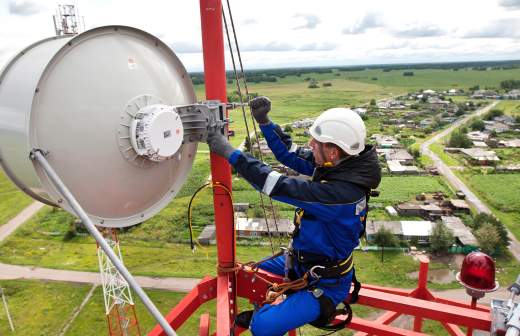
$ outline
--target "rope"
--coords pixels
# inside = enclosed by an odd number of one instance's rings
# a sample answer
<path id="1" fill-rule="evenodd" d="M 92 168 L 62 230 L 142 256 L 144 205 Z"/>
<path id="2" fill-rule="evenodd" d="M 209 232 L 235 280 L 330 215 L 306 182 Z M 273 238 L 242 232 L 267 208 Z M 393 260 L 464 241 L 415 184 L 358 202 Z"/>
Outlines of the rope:
<path id="1" fill-rule="evenodd" d="M 239 73 L 238 75 L 234 53 L 230 37 L 227 20 L 224 8 L 222 8 L 222 12 L 226 34 L 227 39 L 234 72 L 236 85 L 241 107 L 243 119 L 245 124 L 248 142 L 252 149 L 253 144 L 251 140 L 249 126 L 245 110 L 243 96 L 240 84 Z M 248 101 L 250 97 L 242 61 L 235 28 L 230 5 L 229 0 L 227 0 L 227 6 L 234 38 L 235 46 L 240 65 L 241 76 L 242 78 Z M 269 238 L 272 253 L 274 254 L 274 248 L 272 238 L 272 234 L 269 226 L 266 209 L 263 196 L 261 192 L 259 192 L 260 201 Z M 279 230 L 273 203 L 271 198 L 269 198 L 271 212 L 272 214 L 276 230 L 279 237 L 279 246 L 282 246 L 282 239 Z M 261 153 L 258 133 L 254 119 L 252 120 L 258 153 L 258 158 L 263 161 L 262 153 Z"/>

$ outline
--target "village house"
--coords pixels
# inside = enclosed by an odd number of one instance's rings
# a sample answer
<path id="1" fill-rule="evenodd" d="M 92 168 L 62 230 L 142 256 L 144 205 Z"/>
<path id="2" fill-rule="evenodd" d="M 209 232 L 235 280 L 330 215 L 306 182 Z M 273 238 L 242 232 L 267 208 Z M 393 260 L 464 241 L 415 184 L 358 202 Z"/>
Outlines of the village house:
<path id="1" fill-rule="evenodd" d="M 492 121 L 484 121 L 486 131 L 491 132 L 502 133 L 508 131 L 510 128 L 510 126 L 501 122 L 499 122 L 494 120 Z"/>
<path id="2" fill-rule="evenodd" d="M 401 163 L 403 165 L 413 165 L 414 161 L 414 160 L 413 156 L 404 149 L 396 149 L 392 150 L 386 151 L 385 156 L 386 161 L 397 161 Z"/>
<path id="3" fill-rule="evenodd" d="M 419 174 L 420 170 L 417 166 L 410 166 L 404 165 L 399 161 L 393 160 L 387 161 L 387 163 L 388 170 L 391 174 L 404 175 L 415 175 Z"/>
<path id="4" fill-rule="evenodd" d="M 399 142 L 398 141 L 395 137 L 388 135 L 372 134 L 372 138 L 376 140 L 377 147 L 380 148 L 399 148 L 400 146 Z"/>
<path id="5" fill-rule="evenodd" d="M 459 150 L 472 164 L 479 165 L 493 165 L 500 160 L 494 151 L 487 151 L 480 148 L 463 148 Z"/>
<path id="6" fill-rule="evenodd" d="M 469 228 L 464 225 L 462 221 L 459 217 L 451 216 L 443 216 L 441 218 L 442 222 L 447 228 L 451 230 L 456 240 L 457 245 L 464 246 L 470 246 L 474 247 L 479 246 L 476 239 Z"/>
<path id="7" fill-rule="evenodd" d="M 515 89 L 508 92 L 508 93 L 503 95 L 503 98 L 506 99 L 520 99 L 520 89 Z"/>
<path id="8" fill-rule="evenodd" d="M 520 139 L 516 138 L 518 139 L 505 140 L 501 140 L 497 142 L 498 147 L 516 148 L 520 148 Z"/>
<path id="9" fill-rule="evenodd" d="M 475 90 L 471 97 L 473 99 L 496 99 L 500 97 L 496 91 L 492 90 Z"/>
<path id="10" fill-rule="evenodd" d="M 367 112 L 367 109 L 366 108 L 358 107 L 359 108 L 355 108 L 352 110 L 360 116 L 364 116 Z"/>
<path id="11" fill-rule="evenodd" d="M 296 121 L 291 124 L 292 128 L 307 128 L 311 127 L 314 122 L 314 119 L 312 118 L 307 118 L 300 120 Z"/>
<path id="12" fill-rule="evenodd" d="M 501 115 L 503 116 L 498 116 L 493 119 L 495 121 L 504 124 L 508 126 L 513 127 L 516 125 L 516 120 L 514 117 L 507 115 Z"/>
<path id="13" fill-rule="evenodd" d="M 467 135 L 468 139 L 474 141 L 480 141 L 484 142 L 488 140 L 489 138 L 489 133 L 487 133 L 479 131 L 471 131 L 473 132 L 468 132 Z"/>
<path id="14" fill-rule="evenodd" d="M 291 220 L 287 219 L 279 218 L 276 221 L 270 217 L 267 221 L 267 226 L 265 218 L 255 218 L 235 217 L 235 226 L 238 238 L 242 238 L 268 236 L 271 234 L 271 236 L 288 236 L 294 230 L 294 226 Z"/>
<path id="15" fill-rule="evenodd" d="M 383 227 L 391 232 L 395 237 L 401 241 L 415 241 L 423 245 L 429 244 L 432 231 L 436 224 L 431 221 L 375 221 L 371 220 L 367 222 L 366 231 L 367 242 L 373 244 L 375 238 L 378 231 Z M 471 232 L 469 228 L 466 227 L 458 217 L 448 216 L 441 216 L 442 223 L 452 232 L 455 240 L 453 241 L 458 245 L 468 247 L 472 249 L 478 245 L 476 239 Z"/>
<path id="16" fill-rule="evenodd" d="M 456 213 L 464 213 L 469 214 L 470 212 L 470 208 L 468 204 L 465 200 L 459 199 L 450 199 L 448 202 L 448 204 L 455 214 Z"/>

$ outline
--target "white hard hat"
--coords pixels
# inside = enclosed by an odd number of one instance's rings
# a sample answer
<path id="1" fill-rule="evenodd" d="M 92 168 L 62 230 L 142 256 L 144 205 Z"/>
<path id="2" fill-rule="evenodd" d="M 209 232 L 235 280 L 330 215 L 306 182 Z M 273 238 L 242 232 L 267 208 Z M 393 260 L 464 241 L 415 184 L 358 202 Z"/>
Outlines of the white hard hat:
<path id="1" fill-rule="evenodd" d="M 332 143 L 338 146 L 345 152 L 350 155 L 356 155 L 363 151 L 365 147 L 366 128 L 364 122 L 358 114 L 347 108 L 332 108 L 322 113 L 314 122 L 309 131 L 313 138 L 318 141 L 324 143 Z"/>

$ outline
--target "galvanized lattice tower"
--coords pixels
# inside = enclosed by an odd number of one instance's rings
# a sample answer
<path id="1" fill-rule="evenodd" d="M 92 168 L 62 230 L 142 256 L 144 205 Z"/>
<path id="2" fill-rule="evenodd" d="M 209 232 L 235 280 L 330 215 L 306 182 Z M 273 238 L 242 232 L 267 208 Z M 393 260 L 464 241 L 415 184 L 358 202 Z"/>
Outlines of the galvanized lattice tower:
<path id="1" fill-rule="evenodd" d="M 135 311 L 135 307 L 129 285 L 125 279 L 120 274 L 104 252 L 98 245 L 97 251 L 103 291 L 106 315 L 108 324 L 109 336 L 126 336 L 141 335 L 140 329 Z M 117 235 L 116 229 L 105 228 L 102 232 L 106 241 L 121 261 L 123 260 Z"/>
<path id="2" fill-rule="evenodd" d="M 55 16 L 53 14 L 53 18 L 56 34 L 57 36 L 62 35 L 76 35 L 79 33 L 77 9 L 74 5 L 58 5 Z"/>

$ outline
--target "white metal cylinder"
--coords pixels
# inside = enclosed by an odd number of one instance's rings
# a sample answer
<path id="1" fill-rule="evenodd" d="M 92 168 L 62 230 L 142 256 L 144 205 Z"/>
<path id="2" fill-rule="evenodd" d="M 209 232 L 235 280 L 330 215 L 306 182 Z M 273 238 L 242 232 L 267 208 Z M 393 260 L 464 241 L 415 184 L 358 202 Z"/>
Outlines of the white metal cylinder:
<path id="1" fill-rule="evenodd" d="M 29 152 L 35 148 L 50 152 L 46 158 L 95 224 L 107 227 L 123 227 L 137 224 L 151 217 L 167 205 L 180 189 L 190 171 L 198 143 L 183 144 L 174 156 L 161 162 L 152 162 L 134 152 L 129 134 L 131 115 L 151 104 L 184 105 L 197 102 L 190 78 L 182 64 L 168 46 L 155 37 L 135 28 L 120 26 L 108 26 L 93 29 L 73 37 L 55 37 L 40 41 L 26 48 L 12 59 L 0 74 L 0 163 L 13 182 L 31 197 L 48 204 L 57 205 L 71 212 L 71 208 L 53 187 L 45 173 L 29 159 Z"/>

